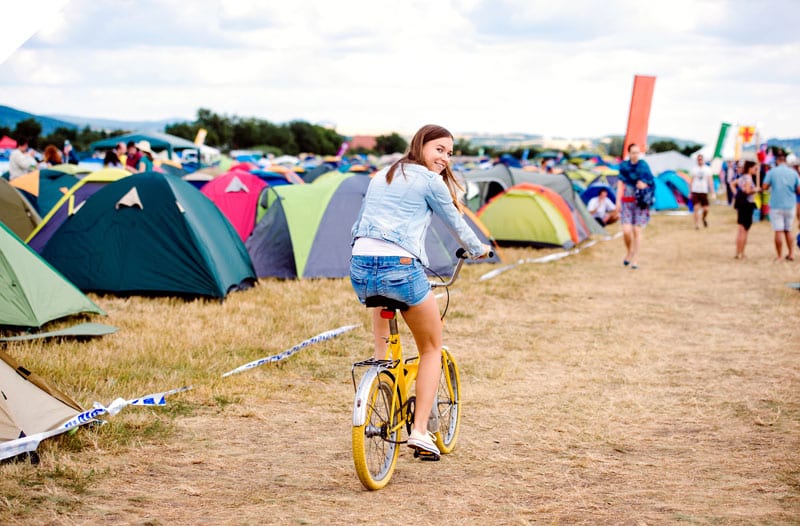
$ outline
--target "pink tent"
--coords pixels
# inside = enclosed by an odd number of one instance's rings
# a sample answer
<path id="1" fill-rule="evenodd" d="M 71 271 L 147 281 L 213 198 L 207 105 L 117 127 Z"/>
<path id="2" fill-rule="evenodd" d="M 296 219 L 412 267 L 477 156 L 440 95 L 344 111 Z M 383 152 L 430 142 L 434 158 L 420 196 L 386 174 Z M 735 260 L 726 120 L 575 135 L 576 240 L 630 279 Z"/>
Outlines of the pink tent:
<path id="1" fill-rule="evenodd" d="M 13 149 L 17 147 L 17 142 L 9 137 L 4 135 L 0 140 L 0 149 Z"/>
<path id="2" fill-rule="evenodd" d="M 201 192 L 214 202 L 234 227 L 242 240 L 245 241 L 255 227 L 258 202 L 262 189 L 268 185 L 257 176 L 241 170 L 231 170 L 213 179 L 202 187 Z"/>

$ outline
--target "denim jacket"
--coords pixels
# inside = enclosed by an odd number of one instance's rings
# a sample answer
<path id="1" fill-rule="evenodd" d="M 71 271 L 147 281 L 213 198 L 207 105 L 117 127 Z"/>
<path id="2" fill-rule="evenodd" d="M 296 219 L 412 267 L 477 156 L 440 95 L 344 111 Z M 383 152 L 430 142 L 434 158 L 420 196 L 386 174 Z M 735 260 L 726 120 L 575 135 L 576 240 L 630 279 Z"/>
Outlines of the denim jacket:
<path id="1" fill-rule="evenodd" d="M 375 238 L 395 243 L 420 259 L 423 265 L 429 265 L 424 248 L 426 233 L 431 221 L 431 214 L 436 213 L 471 255 L 483 254 L 483 244 L 465 221 L 453 203 L 452 198 L 442 176 L 414 163 L 399 164 L 390 185 L 386 181 L 388 167 L 378 172 L 371 181 L 361 207 L 358 218 L 352 228 L 352 244 L 359 237 Z"/>

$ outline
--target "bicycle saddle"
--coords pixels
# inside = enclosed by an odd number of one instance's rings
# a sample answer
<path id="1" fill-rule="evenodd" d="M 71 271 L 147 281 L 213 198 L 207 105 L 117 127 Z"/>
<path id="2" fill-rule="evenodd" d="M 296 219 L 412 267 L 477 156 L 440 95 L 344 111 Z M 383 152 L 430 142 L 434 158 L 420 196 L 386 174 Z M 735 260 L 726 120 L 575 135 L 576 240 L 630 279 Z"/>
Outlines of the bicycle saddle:
<path id="1" fill-rule="evenodd" d="M 394 310 L 398 310 L 405 311 L 409 309 L 409 305 L 403 302 L 380 295 L 376 295 L 374 296 L 370 296 L 365 299 L 365 303 L 367 307 L 382 307 Z"/>

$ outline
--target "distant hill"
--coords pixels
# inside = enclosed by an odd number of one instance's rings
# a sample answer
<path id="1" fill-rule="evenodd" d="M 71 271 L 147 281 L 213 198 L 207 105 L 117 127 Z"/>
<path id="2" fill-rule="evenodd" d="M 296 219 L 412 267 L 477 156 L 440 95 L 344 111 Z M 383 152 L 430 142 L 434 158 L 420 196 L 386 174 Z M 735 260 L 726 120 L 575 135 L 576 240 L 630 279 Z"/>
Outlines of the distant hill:
<path id="1" fill-rule="evenodd" d="M 128 121 L 111 119 L 91 118 L 63 115 L 55 115 L 54 117 L 74 124 L 82 129 L 88 126 L 94 130 L 101 130 L 112 131 L 116 130 L 135 131 L 145 133 L 159 132 L 163 133 L 166 127 L 177 122 L 183 122 L 188 119 L 169 119 L 154 121 Z"/>
<path id="2" fill-rule="evenodd" d="M 50 117 L 37 115 L 18 110 L 7 106 L 0 105 L 0 126 L 8 127 L 13 130 L 18 122 L 32 118 L 38 121 L 42 125 L 42 135 L 50 135 L 58 128 L 77 129 L 78 127 L 75 123 Z"/>
<path id="3" fill-rule="evenodd" d="M 166 126 L 178 122 L 182 122 L 187 119 L 168 119 L 156 121 L 129 121 L 109 119 L 91 118 L 63 115 L 44 116 L 30 113 L 6 106 L 0 105 L 0 126 L 5 126 L 13 130 L 18 122 L 31 118 L 37 120 L 42 126 L 42 135 L 51 135 L 57 128 L 82 129 L 88 126 L 92 129 L 113 131 L 115 130 L 136 131 L 144 133 L 159 132 L 164 132 Z"/>

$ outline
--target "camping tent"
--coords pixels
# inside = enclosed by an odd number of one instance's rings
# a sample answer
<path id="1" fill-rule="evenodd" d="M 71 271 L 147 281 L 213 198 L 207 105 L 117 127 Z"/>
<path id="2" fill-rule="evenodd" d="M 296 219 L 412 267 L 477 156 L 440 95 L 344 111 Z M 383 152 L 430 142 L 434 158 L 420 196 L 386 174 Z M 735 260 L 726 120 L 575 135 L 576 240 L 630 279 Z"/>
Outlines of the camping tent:
<path id="1" fill-rule="evenodd" d="M 653 207 L 654 210 L 674 210 L 679 208 L 679 204 L 671 187 L 661 177 L 655 177 L 655 199 Z"/>
<path id="2" fill-rule="evenodd" d="M 6 353 L 0 350 L 0 443 L 55 429 L 82 410 L 81 406 L 73 399 L 58 389 L 44 378 L 22 366 Z"/>
<path id="3" fill-rule="evenodd" d="M 60 170 L 43 168 L 39 170 L 35 170 L 14 179 L 11 184 L 20 190 L 36 209 L 40 216 L 45 216 L 69 189 L 79 181 L 78 177 Z"/>
<path id="4" fill-rule="evenodd" d="M 105 314 L 105 312 L 57 272 L 34 251 L 0 222 L 0 325 L 24 327 L 40 327 L 49 321 L 79 313 L 90 313 Z"/>
<path id="5" fill-rule="evenodd" d="M 522 184 L 513 186 L 501 194 L 496 196 L 479 210 L 477 214 L 479 218 L 488 229 L 494 239 L 500 243 L 544 247 L 557 247 L 570 248 L 576 244 L 566 215 L 563 210 L 567 205 L 560 196 L 541 191 L 542 187 L 531 184 Z"/>
<path id="6" fill-rule="evenodd" d="M 233 170 L 213 179 L 203 186 L 201 192 L 209 198 L 223 213 L 231 223 L 243 241 L 247 239 L 255 226 L 258 203 L 262 189 L 268 185 L 262 179 L 252 173 Z"/>
<path id="7" fill-rule="evenodd" d="M 644 158 L 650 168 L 651 172 L 655 175 L 667 170 L 690 170 L 696 163 L 692 162 L 691 158 L 678 152 L 670 149 L 669 151 L 647 154 Z"/>
<path id="8" fill-rule="evenodd" d="M 40 223 L 41 219 L 32 204 L 14 187 L 5 179 L 0 177 L 0 222 L 4 223 L 8 228 L 21 238 L 27 237 L 37 226 Z"/>
<path id="9" fill-rule="evenodd" d="M 356 220 L 370 180 L 369 175 L 337 172 L 318 179 L 312 184 L 268 187 L 262 192 L 262 203 L 267 207 L 246 244 L 259 277 L 299 278 L 348 277 L 351 251 L 351 228 Z M 434 214 L 425 245 L 431 271 L 441 275 L 451 271 L 455 263 L 454 253 L 459 246 L 442 222 Z M 485 230 L 481 230 L 476 219 L 472 220 L 467 216 L 467 220 L 484 243 L 491 244 Z M 500 261 L 496 255 L 491 261 Z"/>
<path id="10" fill-rule="evenodd" d="M 0 138 L 0 148 L 5 150 L 14 149 L 17 147 L 17 141 L 5 135 Z"/>
<path id="11" fill-rule="evenodd" d="M 468 185 L 468 192 L 466 203 L 473 211 L 477 211 L 494 197 L 514 185 L 521 183 L 531 183 L 548 188 L 558 193 L 571 208 L 579 235 L 579 241 L 583 241 L 589 235 L 607 235 L 605 229 L 596 222 L 588 212 L 584 203 L 576 193 L 571 180 L 564 174 L 538 173 L 508 167 L 499 164 L 487 170 L 473 170 L 465 173 L 464 178 Z"/>
<path id="12" fill-rule="evenodd" d="M 145 172 L 125 177 L 100 189 L 56 231 L 41 252 L 44 257 L 82 290 L 119 293 L 169 294 L 223 298 L 231 291 L 249 287 L 257 280 L 246 250 L 234 229 L 216 206 L 194 187 L 176 176 L 154 172 Z"/>
<path id="13" fill-rule="evenodd" d="M 89 146 L 90 152 L 112 150 L 118 143 L 123 142 L 127 143 L 131 141 L 138 142 L 144 140 L 148 141 L 152 149 L 160 157 L 176 160 L 184 156 L 186 150 L 191 150 L 197 152 L 201 151 L 201 147 L 186 139 L 169 134 L 163 133 L 151 132 L 149 133 L 135 133 L 108 138 L 93 142 Z M 194 155 L 201 155 L 197 153 Z"/>
<path id="14" fill-rule="evenodd" d="M 659 174 L 657 178 L 664 182 L 672 191 L 678 203 L 682 205 L 688 206 L 690 193 L 689 181 L 674 170 L 668 170 Z"/>
<path id="15" fill-rule="evenodd" d="M 26 241 L 36 252 L 41 252 L 47 242 L 68 217 L 74 214 L 90 196 L 106 185 L 122 178 L 131 175 L 128 171 L 117 168 L 105 168 L 92 173 L 75 183 L 50 210 L 34 230 L 27 235 Z"/>

